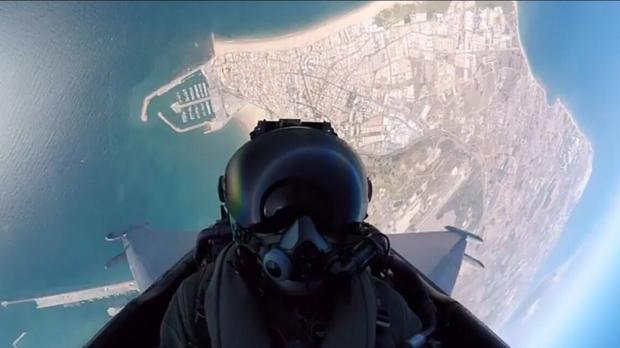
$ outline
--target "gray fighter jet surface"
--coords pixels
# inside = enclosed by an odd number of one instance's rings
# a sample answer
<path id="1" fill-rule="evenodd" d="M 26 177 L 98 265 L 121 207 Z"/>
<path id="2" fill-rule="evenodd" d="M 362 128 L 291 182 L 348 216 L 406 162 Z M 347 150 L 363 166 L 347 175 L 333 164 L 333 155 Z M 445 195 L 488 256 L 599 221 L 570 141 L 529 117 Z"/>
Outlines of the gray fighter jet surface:
<path id="1" fill-rule="evenodd" d="M 124 256 L 140 292 L 144 291 L 189 251 L 194 247 L 198 233 L 194 231 L 185 232 L 181 231 L 165 231 L 150 229 L 148 222 L 131 226 L 118 233 L 111 233 L 106 236 L 106 241 L 114 242 L 121 241 L 124 250 L 108 262 L 106 268 L 114 266 Z"/>
<path id="2" fill-rule="evenodd" d="M 415 266 L 447 294 L 451 294 L 463 261 L 467 262 L 480 268 L 484 268 L 483 263 L 464 252 L 469 239 L 481 243 L 481 238 L 470 232 L 451 226 L 447 226 L 445 231 L 410 233 L 394 234 L 388 235 L 392 248 L 400 254 Z M 149 227 L 148 223 L 131 226 L 117 234 L 110 234 L 105 239 L 109 241 L 122 241 L 123 249 L 121 255 L 125 255 L 130 269 L 140 291 L 144 291 L 186 254 L 195 244 L 198 232 L 159 231 Z M 110 266 L 120 256 L 117 256 L 107 264 Z"/>
<path id="3" fill-rule="evenodd" d="M 163 232 L 152 229 L 146 225 L 138 225 L 107 237 L 111 241 L 122 241 L 122 249 L 141 294 L 123 307 L 89 342 L 86 346 L 90 348 L 101 348 L 113 346 L 150 347 L 159 345 L 161 321 L 176 290 L 184 280 L 200 268 L 196 261 L 206 257 L 213 258 L 224 244 L 229 242 L 231 237 L 225 221 L 219 221 L 216 225 L 202 232 Z M 503 348 L 508 346 L 504 342 L 462 305 L 448 295 L 453 289 L 463 261 L 482 269 L 484 264 L 465 253 L 468 240 L 483 241 L 478 236 L 458 228 L 449 227 L 443 231 L 389 235 L 392 250 L 386 255 L 389 271 L 384 276 L 398 286 L 407 300 L 419 307 L 423 322 L 428 332 L 445 347 L 478 346 Z M 361 246 L 362 254 L 368 250 Z"/>
<path id="4" fill-rule="evenodd" d="M 38 298 L 2 301 L 2 306 L 31 302 L 35 302 L 38 308 L 42 308 L 65 305 L 73 305 L 138 291 L 143 292 L 156 282 L 195 246 L 199 231 L 170 231 L 153 229 L 146 222 L 129 226 L 119 231 L 108 234 L 105 239 L 110 242 L 120 242 L 122 249 L 120 253 L 112 258 L 105 264 L 105 268 L 117 267 L 126 261 L 134 280 L 86 289 L 80 289 L 66 293 L 48 295 Z M 477 268 L 484 268 L 482 262 L 464 252 L 468 241 L 482 242 L 481 238 L 467 231 L 447 225 L 444 231 L 395 234 L 388 235 L 392 248 L 414 266 L 446 294 L 451 294 L 458 276 L 463 261 Z"/>

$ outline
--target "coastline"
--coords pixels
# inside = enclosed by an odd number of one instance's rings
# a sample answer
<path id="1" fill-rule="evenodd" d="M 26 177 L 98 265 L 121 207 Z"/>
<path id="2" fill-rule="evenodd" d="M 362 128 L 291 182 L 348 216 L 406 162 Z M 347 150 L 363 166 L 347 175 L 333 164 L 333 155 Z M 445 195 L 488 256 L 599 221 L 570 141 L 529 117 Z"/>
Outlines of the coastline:
<path id="1" fill-rule="evenodd" d="M 146 108 L 151 99 L 159 94 L 164 93 L 186 76 L 194 71 L 201 69 L 214 58 L 228 53 L 249 52 L 259 52 L 284 50 L 307 46 L 309 42 L 317 41 L 345 28 L 369 20 L 382 10 L 404 2 L 398 1 L 378 1 L 365 4 L 358 8 L 321 21 L 308 27 L 282 35 L 259 37 L 241 37 L 230 40 L 218 40 L 212 32 L 211 37 L 211 55 L 207 61 L 184 72 L 165 85 L 152 92 L 144 98 L 140 118 L 142 122 L 148 122 Z M 572 112 L 559 96 L 553 102 L 549 102 L 548 94 L 540 78 L 535 75 L 531 65 L 522 41 L 520 27 L 520 13 L 518 1 L 512 0 L 515 13 L 516 35 L 520 51 L 525 61 L 528 76 L 532 81 L 536 88 L 542 91 L 546 103 L 549 107 L 558 108 L 564 113 L 580 135 L 588 144 L 590 151 L 588 171 L 584 178 L 584 188 L 591 177 L 594 148 Z M 247 103 L 232 115 L 218 124 L 209 124 L 205 134 L 219 130 L 234 118 L 247 134 L 255 127 L 258 120 L 264 118 L 265 112 L 255 105 Z M 254 112 L 248 110 L 252 107 L 254 111 L 261 110 L 258 114 L 264 116 L 259 116 Z M 581 194 L 585 190 L 580 190 Z"/>
<path id="2" fill-rule="evenodd" d="M 553 103 L 549 104 L 549 100 L 547 95 L 547 91 L 543 86 L 542 79 L 535 75 L 532 68 L 521 38 L 520 26 L 519 5 L 517 0 L 511 0 L 515 9 L 516 21 L 516 34 L 520 50 L 526 63 L 529 78 L 533 81 L 535 86 L 542 91 L 543 95 L 548 106 L 553 107 L 557 107 L 567 114 L 569 120 L 576 129 L 578 134 L 587 142 L 590 150 L 590 154 L 588 158 L 589 162 L 588 169 L 583 182 L 579 190 L 580 194 L 577 200 L 581 198 L 590 179 L 592 173 L 594 153 L 595 153 L 594 148 L 591 142 L 588 138 L 583 130 L 579 125 L 574 113 L 566 105 L 562 100 L 560 96 L 557 97 Z"/>
<path id="3" fill-rule="evenodd" d="M 550 259 L 561 240 L 566 233 L 567 227 L 569 222 L 570 216 L 575 214 L 591 179 L 593 170 L 593 165 L 595 153 L 594 147 L 582 128 L 580 127 L 573 111 L 562 101 L 561 96 L 558 95 L 552 103 L 549 102 L 547 91 L 543 85 L 542 78 L 534 74 L 528 57 L 521 38 L 519 8 L 518 1 L 514 0 L 512 2 L 515 8 L 517 36 L 519 46 L 527 67 L 529 77 L 533 82 L 536 87 L 542 91 L 545 101 L 548 106 L 560 108 L 565 114 L 581 138 L 586 142 L 589 149 L 588 162 L 585 174 L 584 174 L 580 183 L 575 192 L 577 193 L 573 198 L 573 206 L 568 217 L 562 224 L 562 228 L 558 237 L 555 241 L 553 248 L 549 251 L 540 265 L 535 274 L 537 274 L 548 264 Z M 571 259 L 574 259 L 582 250 L 582 246 L 573 253 Z"/>
<path id="4" fill-rule="evenodd" d="M 253 52 L 285 50 L 303 46 L 307 46 L 309 42 L 317 41 L 327 36 L 335 31 L 339 31 L 349 26 L 357 24 L 373 17 L 382 10 L 391 7 L 397 3 L 404 3 L 401 1 L 380 1 L 368 3 L 359 8 L 331 18 L 328 18 L 310 27 L 282 35 L 277 36 L 253 38 L 238 38 L 231 40 L 219 40 L 214 36 L 212 36 L 213 56 L 239 52 Z"/>
<path id="5" fill-rule="evenodd" d="M 229 121 L 233 121 L 242 128 L 243 132 L 249 136 L 249 133 L 254 130 L 258 122 L 258 121 L 268 119 L 267 112 L 263 109 L 253 104 L 249 103 L 246 103 L 236 111 L 229 119 Z"/>

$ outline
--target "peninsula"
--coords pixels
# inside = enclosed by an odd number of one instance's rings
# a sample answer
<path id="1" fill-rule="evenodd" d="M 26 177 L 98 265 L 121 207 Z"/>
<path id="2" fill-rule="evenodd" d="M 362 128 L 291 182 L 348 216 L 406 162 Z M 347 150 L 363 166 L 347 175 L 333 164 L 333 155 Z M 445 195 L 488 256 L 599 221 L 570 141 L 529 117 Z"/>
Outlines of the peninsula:
<path id="1" fill-rule="evenodd" d="M 555 245 L 570 214 L 586 187 L 592 168 L 593 148 L 561 101 L 549 105 L 543 88 L 532 74 L 519 39 L 516 3 L 490 1 L 373 3 L 300 32 L 272 38 L 225 41 L 213 38 L 214 55 L 199 67 L 154 92 L 145 99 L 141 117 L 144 122 L 163 121 L 175 131 L 183 132 L 198 128 L 206 132 L 217 130 L 234 117 L 245 119 L 248 130 L 253 122 L 248 116 L 260 114 L 260 118 L 295 118 L 330 121 L 340 135 L 362 155 L 373 181 L 374 193 L 368 220 L 387 233 L 428 230 L 449 224 L 474 231 L 486 241 L 481 245 L 469 245 L 467 252 L 488 265 L 484 271 L 463 265 L 453 295 L 494 329 L 502 325 L 518 307 L 536 272 Z"/>

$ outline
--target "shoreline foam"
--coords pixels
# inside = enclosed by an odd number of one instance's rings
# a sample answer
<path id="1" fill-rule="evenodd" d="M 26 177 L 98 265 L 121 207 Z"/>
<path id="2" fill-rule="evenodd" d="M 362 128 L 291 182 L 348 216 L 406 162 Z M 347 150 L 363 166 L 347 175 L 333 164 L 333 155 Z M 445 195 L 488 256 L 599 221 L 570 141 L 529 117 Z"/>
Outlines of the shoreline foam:
<path id="1" fill-rule="evenodd" d="M 335 31 L 339 31 L 349 26 L 357 24 L 375 16 L 377 13 L 398 3 L 404 3 L 401 1 L 379 1 L 366 4 L 356 9 L 322 21 L 307 28 L 291 32 L 287 34 L 281 35 L 252 38 L 245 38 L 241 37 L 231 40 L 219 40 L 213 36 L 213 55 L 222 55 L 227 53 L 246 52 L 255 52 L 285 50 L 302 46 L 307 46 L 309 42 L 314 42 L 326 37 Z"/>

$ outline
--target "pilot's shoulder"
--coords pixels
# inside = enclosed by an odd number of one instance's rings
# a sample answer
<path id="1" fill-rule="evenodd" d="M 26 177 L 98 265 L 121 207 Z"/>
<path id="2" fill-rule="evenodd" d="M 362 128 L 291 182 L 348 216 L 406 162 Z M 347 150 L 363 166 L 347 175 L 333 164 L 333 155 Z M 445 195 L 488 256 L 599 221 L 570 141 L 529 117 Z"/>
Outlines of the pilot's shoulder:
<path id="1" fill-rule="evenodd" d="M 404 297 L 389 284 L 383 280 L 373 277 L 373 282 L 378 302 L 378 307 L 387 311 L 390 319 L 391 331 L 397 342 L 409 337 L 420 331 L 422 327 L 422 323 L 409 306 Z"/>
<path id="2" fill-rule="evenodd" d="M 204 333 L 200 332 L 203 328 L 196 327 L 196 315 L 200 301 L 197 301 L 201 296 L 207 284 L 213 269 L 212 267 L 203 266 L 200 270 L 192 274 L 183 280 L 175 292 L 162 321 L 160 331 L 161 343 L 161 347 L 171 348 L 182 347 L 208 347 L 208 335 Z"/>
<path id="3" fill-rule="evenodd" d="M 180 285 L 175 294 L 175 296 L 180 305 L 184 308 L 193 308 L 196 296 L 199 292 L 200 284 L 201 272 L 196 272 L 191 275 L 184 280 Z"/>
<path id="4" fill-rule="evenodd" d="M 181 307 L 195 312 L 196 300 L 199 296 L 203 297 L 207 287 L 213 271 L 213 264 L 208 264 L 202 266 L 199 270 L 186 278 L 180 285 L 175 294 L 176 299 Z"/>
<path id="5" fill-rule="evenodd" d="M 169 304 L 162 324 L 168 325 L 174 322 L 175 326 L 180 324 L 195 311 L 195 299 L 200 287 L 200 272 L 195 272 L 183 280 L 175 292 Z"/>
<path id="6" fill-rule="evenodd" d="M 381 300 L 385 300 L 390 299 L 390 302 L 400 305 L 401 304 L 406 303 L 405 299 L 390 285 L 385 281 L 373 276 L 372 279 L 373 284 L 377 297 Z M 386 306 L 389 303 L 385 303 Z"/>

